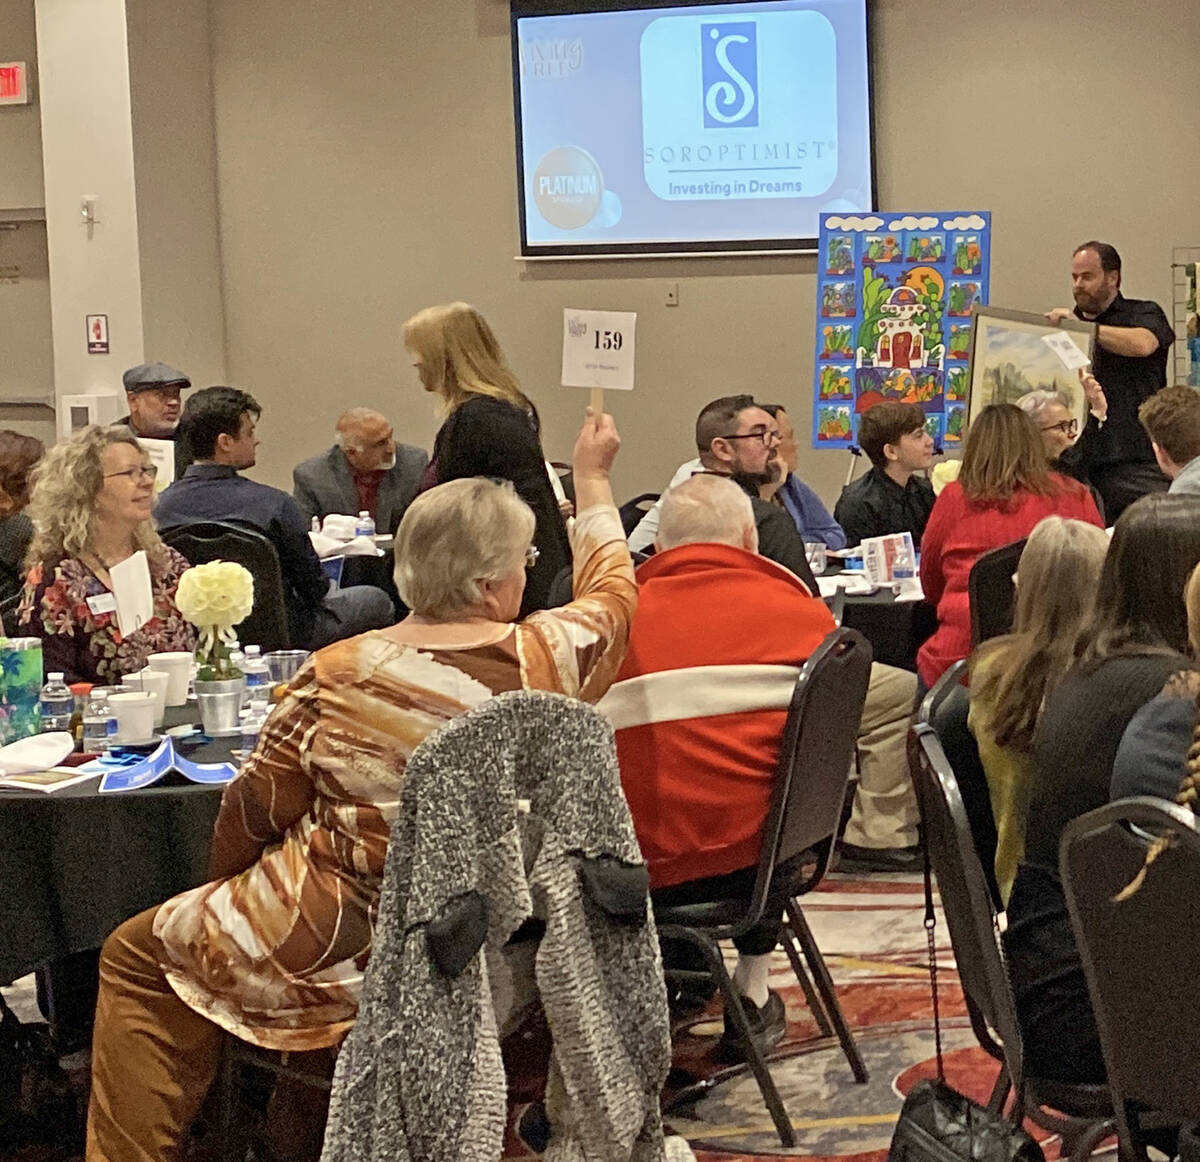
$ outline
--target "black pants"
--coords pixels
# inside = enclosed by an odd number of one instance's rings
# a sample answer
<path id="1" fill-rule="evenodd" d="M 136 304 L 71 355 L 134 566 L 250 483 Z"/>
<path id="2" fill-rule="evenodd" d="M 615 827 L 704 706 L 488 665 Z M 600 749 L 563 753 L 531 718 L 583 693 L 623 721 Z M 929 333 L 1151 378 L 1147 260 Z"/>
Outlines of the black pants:
<path id="1" fill-rule="evenodd" d="M 1159 469 L 1154 462 L 1128 462 L 1089 470 L 1089 478 L 1100 493 L 1104 503 L 1104 516 L 1106 524 L 1111 526 L 1127 507 L 1142 496 L 1152 493 L 1167 491 L 1171 482 Z"/>

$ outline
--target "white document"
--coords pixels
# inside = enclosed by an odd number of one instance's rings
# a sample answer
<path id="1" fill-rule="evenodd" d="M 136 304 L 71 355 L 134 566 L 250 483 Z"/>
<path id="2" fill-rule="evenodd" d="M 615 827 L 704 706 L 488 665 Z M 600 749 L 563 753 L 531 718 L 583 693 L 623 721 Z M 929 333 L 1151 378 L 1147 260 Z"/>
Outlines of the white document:
<path id="1" fill-rule="evenodd" d="M 148 562 L 144 550 L 139 550 L 127 559 L 109 568 L 113 594 L 116 600 L 116 611 L 118 627 L 123 636 L 128 636 L 154 617 L 153 596 Z"/>
<path id="2" fill-rule="evenodd" d="M 154 492 L 159 493 L 175 480 L 175 445 L 172 441 L 166 440 L 138 437 L 138 443 L 146 453 L 150 461 L 157 469 Z"/>
<path id="3" fill-rule="evenodd" d="M 1068 370 L 1076 371 L 1089 366 L 1091 361 L 1067 333 L 1058 332 L 1042 336 L 1042 341 L 1053 351 Z"/>
<path id="4" fill-rule="evenodd" d="M 634 367 L 636 312 L 611 312 L 565 308 L 564 313 L 563 338 L 562 385 L 631 391 L 634 386 Z"/>

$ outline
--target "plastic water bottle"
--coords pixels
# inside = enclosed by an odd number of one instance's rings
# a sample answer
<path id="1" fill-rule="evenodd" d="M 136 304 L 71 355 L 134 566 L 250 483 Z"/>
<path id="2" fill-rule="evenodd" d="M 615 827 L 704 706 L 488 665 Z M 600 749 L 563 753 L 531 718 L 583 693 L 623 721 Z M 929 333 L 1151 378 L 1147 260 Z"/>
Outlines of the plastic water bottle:
<path id="1" fill-rule="evenodd" d="M 41 732 L 64 731 L 69 730 L 74 711 L 75 702 L 74 695 L 65 683 L 63 672 L 49 673 L 46 682 L 40 691 Z"/>
<path id="2" fill-rule="evenodd" d="M 241 714 L 241 738 L 242 762 L 249 758 L 257 744 L 259 735 L 265 719 L 261 712 L 252 707 Z"/>
<path id="3" fill-rule="evenodd" d="M 251 714 L 260 716 L 264 715 L 269 706 L 272 686 L 268 665 L 261 655 L 261 647 L 249 644 L 245 649 L 241 668 L 245 677 L 247 703 Z"/>
<path id="4" fill-rule="evenodd" d="M 87 698 L 83 715 L 82 748 L 85 753 L 103 754 L 115 739 L 117 731 L 117 723 L 108 701 L 108 694 L 106 690 L 94 690 Z"/>
<path id="5" fill-rule="evenodd" d="M 912 555 L 908 549 L 907 544 L 903 543 L 897 549 L 892 566 L 892 577 L 893 583 L 902 588 L 911 586 L 915 576 L 915 566 Z"/>
<path id="6" fill-rule="evenodd" d="M 310 531 L 313 533 L 321 533 L 321 523 L 319 518 L 315 515 L 311 518 L 310 527 Z"/>
<path id="7" fill-rule="evenodd" d="M 373 538 L 376 531 L 375 523 L 369 512 L 364 510 L 359 512 L 354 531 L 355 537 L 364 536 Z"/>

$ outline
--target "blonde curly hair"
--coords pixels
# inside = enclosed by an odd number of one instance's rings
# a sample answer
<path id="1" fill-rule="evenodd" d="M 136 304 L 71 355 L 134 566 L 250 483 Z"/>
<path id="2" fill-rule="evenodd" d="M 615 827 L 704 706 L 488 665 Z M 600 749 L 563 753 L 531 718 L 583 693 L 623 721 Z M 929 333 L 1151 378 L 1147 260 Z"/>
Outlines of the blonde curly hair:
<path id="1" fill-rule="evenodd" d="M 79 557 L 88 547 L 95 502 L 103 486 L 102 453 L 111 445 L 126 444 L 142 452 L 141 446 L 130 429 L 122 425 L 104 426 L 90 425 L 49 449 L 32 474 L 32 485 L 28 513 L 34 525 L 34 536 L 25 560 L 26 569 L 62 556 Z M 145 550 L 152 565 L 163 566 L 166 560 L 166 549 L 150 520 L 137 525 L 133 535 L 134 548 Z"/>

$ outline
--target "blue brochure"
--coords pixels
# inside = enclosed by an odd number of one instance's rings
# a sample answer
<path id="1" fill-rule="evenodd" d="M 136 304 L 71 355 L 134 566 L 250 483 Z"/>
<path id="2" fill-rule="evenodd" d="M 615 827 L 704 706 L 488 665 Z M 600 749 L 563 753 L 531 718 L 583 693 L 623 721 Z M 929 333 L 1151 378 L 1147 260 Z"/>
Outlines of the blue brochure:
<path id="1" fill-rule="evenodd" d="M 134 790 L 156 784 L 173 771 L 194 783 L 219 785 L 230 782 L 238 771 L 233 763 L 193 763 L 177 754 L 171 738 L 167 737 L 148 757 L 132 754 L 107 756 L 95 762 L 95 766 L 105 772 L 98 788 L 101 793 Z M 79 769 L 91 769 L 94 764 L 90 763 Z"/>

